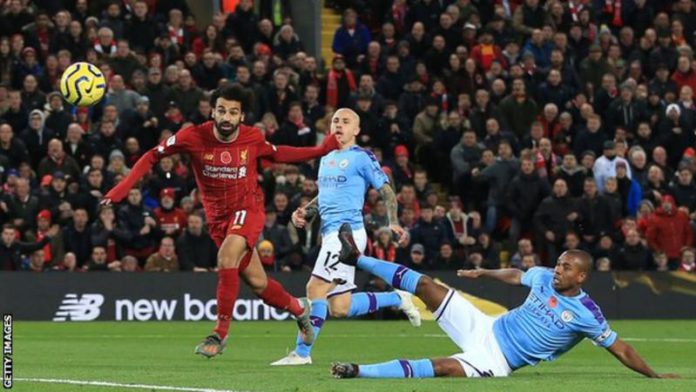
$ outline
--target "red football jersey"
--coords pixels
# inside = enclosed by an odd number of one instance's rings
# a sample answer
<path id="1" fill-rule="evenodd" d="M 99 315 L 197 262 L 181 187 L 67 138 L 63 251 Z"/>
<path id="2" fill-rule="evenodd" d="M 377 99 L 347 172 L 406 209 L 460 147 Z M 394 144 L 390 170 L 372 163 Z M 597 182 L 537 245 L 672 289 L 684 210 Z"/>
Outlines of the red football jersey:
<path id="1" fill-rule="evenodd" d="M 154 211 L 155 218 L 159 228 L 164 231 L 171 230 L 175 231 L 174 235 L 180 234 L 182 230 L 187 227 L 187 215 L 181 208 L 175 208 L 169 211 L 166 211 L 162 208 L 156 208 Z"/>
<path id="2" fill-rule="evenodd" d="M 227 221 L 236 212 L 242 210 L 264 210 L 264 197 L 257 180 L 257 166 L 258 158 L 272 155 L 276 147 L 267 142 L 259 129 L 250 126 L 240 125 L 237 139 L 230 142 L 222 142 L 217 139 L 213 131 L 213 122 L 209 121 L 197 126 L 192 126 L 181 130 L 176 134 L 163 141 L 153 149 L 157 158 L 177 153 L 185 153 L 190 156 L 192 169 L 205 211 L 209 223 Z"/>

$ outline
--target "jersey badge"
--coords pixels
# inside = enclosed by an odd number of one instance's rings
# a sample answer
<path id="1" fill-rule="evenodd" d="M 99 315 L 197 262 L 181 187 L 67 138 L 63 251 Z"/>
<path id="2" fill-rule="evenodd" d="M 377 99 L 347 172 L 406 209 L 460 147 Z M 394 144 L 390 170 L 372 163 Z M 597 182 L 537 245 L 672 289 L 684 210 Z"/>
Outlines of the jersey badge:
<path id="1" fill-rule="evenodd" d="M 239 157 L 239 163 L 240 165 L 244 165 L 247 164 L 248 156 L 248 149 L 244 148 L 246 149 L 240 150 Z"/>
<path id="2" fill-rule="evenodd" d="M 344 159 L 340 161 L 338 165 L 340 167 L 338 168 L 345 169 L 349 164 L 349 163 L 348 159 Z"/>
<path id="3" fill-rule="evenodd" d="M 566 310 L 561 313 L 561 319 L 565 322 L 567 323 L 572 321 L 574 317 L 572 312 L 567 310 Z"/>

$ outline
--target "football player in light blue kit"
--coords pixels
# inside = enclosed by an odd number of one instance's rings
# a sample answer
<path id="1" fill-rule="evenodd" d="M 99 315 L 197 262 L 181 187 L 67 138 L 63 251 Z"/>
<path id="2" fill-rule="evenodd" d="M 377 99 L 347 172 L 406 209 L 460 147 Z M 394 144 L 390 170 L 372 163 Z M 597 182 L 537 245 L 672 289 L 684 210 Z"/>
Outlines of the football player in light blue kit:
<path id="1" fill-rule="evenodd" d="M 380 277 L 395 287 L 416 294 L 431 310 L 439 325 L 463 352 L 447 358 L 412 360 L 400 360 L 370 365 L 360 365 L 349 363 L 332 363 L 331 371 L 335 378 L 418 378 L 448 376 L 471 377 L 505 377 L 522 367 L 556 359 L 585 338 L 606 349 L 627 367 L 646 376 L 656 378 L 674 378 L 679 376 L 668 374 L 656 374 L 631 346 L 618 338 L 617 333 L 611 330 L 598 306 L 581 288 L 592 268 L 592 258 L 587 252 L 576 250 L 567 251 L 560 256 L 554 269 L 535 267 L 525 272 L 515 269 L 458 271 L 459 276 L 468 278 L 489 277 L 513 285 L 523 285 L 530 288 L 530 293 L 522 305 L 497 318 L 485 315 L 455 291 L 436 284 L 431 278 L 400 265 L 362 256 L 355 246 L 349 225 L 342 225 L 339 236 L 343 246 L 339 258 L 344 263 L 351 264 Z"/>
<path id="2" fill-rule="evenodd" d="M 333 115 L 331 127 L 339 141 L 339 148 L 324 156 L 320 162 L 318 177 L 318 204 L 321 221 L 322 245 L 307 287 L 307 294 L 312 303 L 311 319 L 316 337 L 328 315 L 339 318 L 360 316 L 387 307 L 399 307 L 408 317 L 412 325 L 420 327 L 420 314 L 411 301 L 411 294 L 403 291 L 376 293 L 350 293 L 357 287 L 354 283 L 355 267 L 341 263 L 339 259 L 341 244 L 338 238 L 338 229 L 347 221 L 355 234 L 355 241 L 360 251 L 364 251 L 367 241 L 363 220 L 364 197 L 369 187 L 377 189 L 387 206 L 390 229 L 399 236 L 400 243 L 405 244 L 408 239 L 407 234 L 398 221 L 396 196 L 376 158 L 371 152 L 356 145 L 356 138 L 359 132 L 359 118 L 355 112 L 349 109 L 340 109 Z M 298 334 L 295 350 L 270 365 L 277 366 L 302 365 L 313 363 L 310 355 L 312 345 L 306 345 Z M 300 208 L 292 214 L 292 223 L 298 227 L 303 227 L 306 222 L 306 208 Z"/>

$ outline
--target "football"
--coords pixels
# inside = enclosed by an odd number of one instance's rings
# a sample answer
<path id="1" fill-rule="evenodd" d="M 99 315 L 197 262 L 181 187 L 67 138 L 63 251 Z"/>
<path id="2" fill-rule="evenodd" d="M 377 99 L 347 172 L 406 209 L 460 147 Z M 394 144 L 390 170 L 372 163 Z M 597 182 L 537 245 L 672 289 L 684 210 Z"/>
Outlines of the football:
<path id="1" fill-rule="evenodd" d="M 66 101 L 75 106 L 90 106 L 99 102 L 104 96 L 106 89 L 106 83 L 104 75 L 98 67 L 92 64 L 84 62 L 78 62 L 71 65 L 63 72 L 60 82 L 60 90 L 63 97 Z"/>

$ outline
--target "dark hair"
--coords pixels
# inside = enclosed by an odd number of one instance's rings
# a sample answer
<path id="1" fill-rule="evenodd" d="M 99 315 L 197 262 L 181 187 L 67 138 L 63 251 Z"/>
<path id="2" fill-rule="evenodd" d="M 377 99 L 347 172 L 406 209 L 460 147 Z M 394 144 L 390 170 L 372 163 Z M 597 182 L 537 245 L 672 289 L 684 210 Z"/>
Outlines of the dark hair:
<path id="1" fill-rule="evenodd" d="M 411 182 L 405 182 L 401 185 L 400 189 L 401 191 L 404 187 L 408 187 L 413 188 L 415 187 L 413 183 Z"/>
<path id="2" fill-rule="evenodd" d="M 247 89 L 243 87 L 240 84 L 236 83 L 231 85 L 216 89 L 211 96 L 210 103 L 215 108 L 217 99 L 220 98 L 227 100 L 240 102 L 242 113 L 246 112 L 249 108 L 249 104 L 252 100 L 252 93 Z"/>
<path id="3" fill-rule="evenodd" d="M 582 250 L 575 249 L 573 250 L 567 250 L 565 253 L 570 257 L 575 258 L 578 262 L 582 271 L 588 274 L 590 273 L 594 264 L 592 256 L 588 253 Z"/>
<path id="4" fill-rule="evenodd" d="M 10 223 L 7 223 L 2 225 L 2 230 L 15 230 L 15 226 L 14 225 Z"/>

